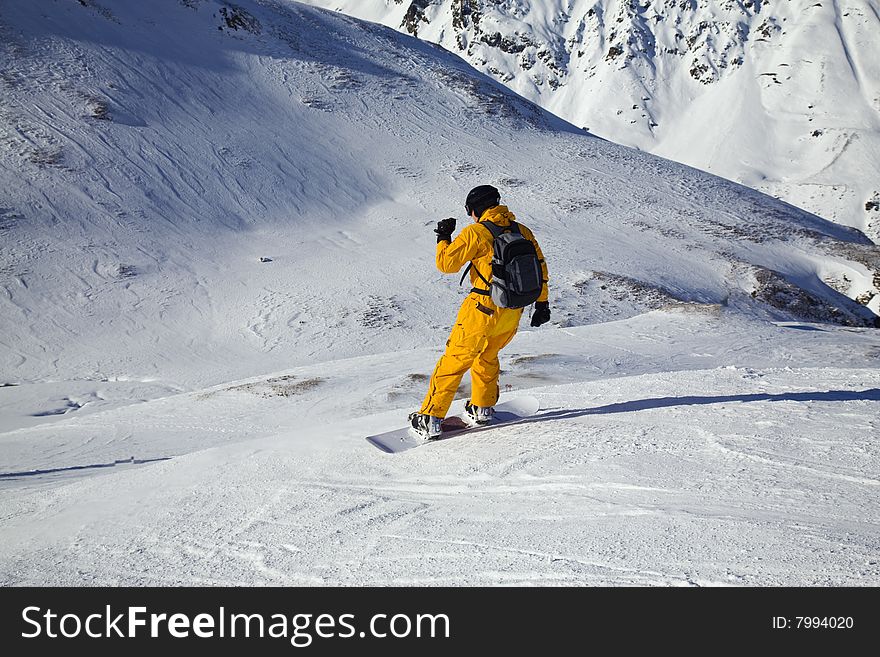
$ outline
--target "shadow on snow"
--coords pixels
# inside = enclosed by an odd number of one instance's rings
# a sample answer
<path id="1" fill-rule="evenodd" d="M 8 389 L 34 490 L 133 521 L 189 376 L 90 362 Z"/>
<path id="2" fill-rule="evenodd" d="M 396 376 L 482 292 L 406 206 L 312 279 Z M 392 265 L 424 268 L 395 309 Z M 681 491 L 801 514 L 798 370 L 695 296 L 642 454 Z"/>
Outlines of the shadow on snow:
<path id="1" fill-rule="evenodd" d="M 16 472 L 0 473 L 0 479 L 13 479 L 50 474 L 105 468 L 110 468 L 119 465 L 138 465 L 170 460 L 171 457 L 159 457 L 161 458 L 141 459 L 136 459 L 132 458 L 128 459 L 116 460 L 112 462 L 86 465 L 69 466 L 65 467 L 32 470 Z"/>
<path id="2" fill-rule="evenodd" d="M 785 401 L 807 402 L 814 401 L 820 402 L 839 401 L 880 401 L 880 387 L 861 391 L 844 391 L 836 390 L 826 391 L 792 392 L 776 394 L 760 393 L 734 395 L 663 397 L 643 399 L 616 403 L 589 408 L 572 410 L 551 410 L 523 421 L 530 422 L 552 419 L 567 419 L 590 415 L 620 413 L 678 406 L 705 405 L 734 402 Z"/>

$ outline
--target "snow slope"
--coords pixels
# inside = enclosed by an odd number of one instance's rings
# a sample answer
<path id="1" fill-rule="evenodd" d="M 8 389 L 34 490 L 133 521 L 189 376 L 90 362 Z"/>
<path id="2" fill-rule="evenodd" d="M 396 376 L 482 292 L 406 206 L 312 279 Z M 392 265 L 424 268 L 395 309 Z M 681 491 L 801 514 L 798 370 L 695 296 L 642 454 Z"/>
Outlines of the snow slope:
<path id="1" fill-rule="evenodd" d="M 596 134 L 709 171 L 779 197 L 826 218 L 861 229 L 877 241 L 880 237 L 880 163 L 875 155 L 880 145 L 880 6 L 876 0 L 817 1 L 813 0 L 704 0 L 637 3 L 620 0 L 306 0 L 310 3 L 376 21 L 440 44 L 529 99 Z"/>
<path id="2" fill-rule="evenodd" d="M 863 235 L 719 178 L 596 138 L 515 96 L 450 53 L 377 25 L 283 1 L 106 2 L 13 3 L 2 7 L 0 179 L 0 445 L 0 581 L 5 584 L 414 583 L 876 584 L 878 353 L 879 256 Z M 433 268 L 435 220 L 459 213 L 466 190 L 484 181 L 498 185 L 514 212 L 536 232 L 550 264 L 552 323 L 535 331 L 525 327 L 503 355 L 505 395 L 528 389 L 546 409 L 527 427 L 507 427 L 389 457 L 365 443 L 364 434 L 397 426 L 420 399 L 463 292 Z"/>
<path id="3" fill-rule="evenodd" d="M 4 460 L 41 465 L 43 473 L 3 474 L 3 542 L 0 551 L 0 581 L 7 585 L 499 585 L 877 585 L 880 581 L 877 504 L 880 389 L 880 340 L 872 330 L 790 325 L 769 329 L 732 317 L 658 311 L 620 322 L 520 335 L 502 362 L 545 406 L 533 422 L 479 432 L 395 455 L 383 454 L 362 437 L 402 421 L 397 405 L 415 401 L 423 391 L 403 373 L 425 371 L 437 354 L 431 349 L 408 354 L 411 367 L 402 370 L 398 353 L 306 366 L 283 373 L 299 381 L 322 380 L 320 387 L 273 395 L 277 382 L 256 380 L 147 403 L 4 437 Z M 132 454 L 151 463 L 97 468 L 101 460 Z M 65 470 L 72 463 L 91 464 L 92 470 Z M 340 406 L 356 416 L 340 420 Z"/>

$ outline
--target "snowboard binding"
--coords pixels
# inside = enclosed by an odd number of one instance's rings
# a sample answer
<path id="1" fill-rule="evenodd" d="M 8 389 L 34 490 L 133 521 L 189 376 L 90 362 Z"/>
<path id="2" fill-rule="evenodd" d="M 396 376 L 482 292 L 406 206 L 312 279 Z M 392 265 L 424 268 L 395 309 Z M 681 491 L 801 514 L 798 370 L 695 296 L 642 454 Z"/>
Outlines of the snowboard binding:
<path id="1" fill-rule="evenodd" d="M 494 413 L 494 408 L 490 406 L 488 407 L 482 407 L 473 405 L 470 400 L 467 400 L 465 404 L 465 411 L 468 419 L 473 423 L 481 426 L 490 423 Z"/>
<path id="2" fill-rule="evenodd" d="M 440 437 L 442 430 L 441 425 L 442 419 L 428 415 L 415 412 L 409 415 L 409 421 L 411 426 L 411 430 L 416 436 L 425 440 L 432 440 Z"/>

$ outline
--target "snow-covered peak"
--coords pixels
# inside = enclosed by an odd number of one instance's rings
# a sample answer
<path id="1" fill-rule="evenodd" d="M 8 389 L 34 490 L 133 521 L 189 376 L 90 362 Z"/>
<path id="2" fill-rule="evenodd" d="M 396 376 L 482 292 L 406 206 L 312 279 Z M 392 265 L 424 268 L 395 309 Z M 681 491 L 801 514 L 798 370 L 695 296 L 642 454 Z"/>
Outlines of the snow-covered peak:
<path id="1" fill-rule="evenodd" d="M 817 1 L 813 0 L 667 0 L 660 2 L 616 0 L 306 0 L 311 3 L 377 21 L 443 45 L 524 96 L 596 134 L 716 173 L 779 197 L 826 218 L 859 228 L 876 240 L 880 237 L 880 103 L 880 21 L 878 0 Z"/>

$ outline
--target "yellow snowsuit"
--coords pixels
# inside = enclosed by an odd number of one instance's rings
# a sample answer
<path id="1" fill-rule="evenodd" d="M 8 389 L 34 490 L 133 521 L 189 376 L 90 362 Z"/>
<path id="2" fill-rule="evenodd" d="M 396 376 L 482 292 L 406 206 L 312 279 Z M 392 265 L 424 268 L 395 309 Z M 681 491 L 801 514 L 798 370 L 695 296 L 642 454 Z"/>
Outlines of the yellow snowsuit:
<path id="1" fill-rule="evenodd" d="M 471 292 L 462 303 L 456 321 L 446 345 L 446 350 L 434 369 L 420 413 L 443 418 L 449 409 L 464 373 L 470 368 L 472 379 L 471 403 L 477 406 L 492 406 L 498 401 L 499 352 L 516 334 L 523 309 L 498 308 L 487 295 Z M 436 253 L 436 268 L 445 273 L 457 273 L 467 262 L 474 262 L 469 276 L 473 287 L 482 290 L 488 288 L 475 271 L 486 280 L 491 280 L 491 262 L 493 255 L 493 237 L 489 230 L 478 224 L 488 220 L 499 226 L 509 226 L 515 217 L 506 206 L 498 205 L 485 211 L 478 222 L 468 225 L 452 242 L 442 241 L 438 243 Z M 542 252 L 531 231 L 518 223 L 522 235 L 533 243 L 541 263 L 544 282 L 538 301 L 548 301 L 547 269 Z"/>

